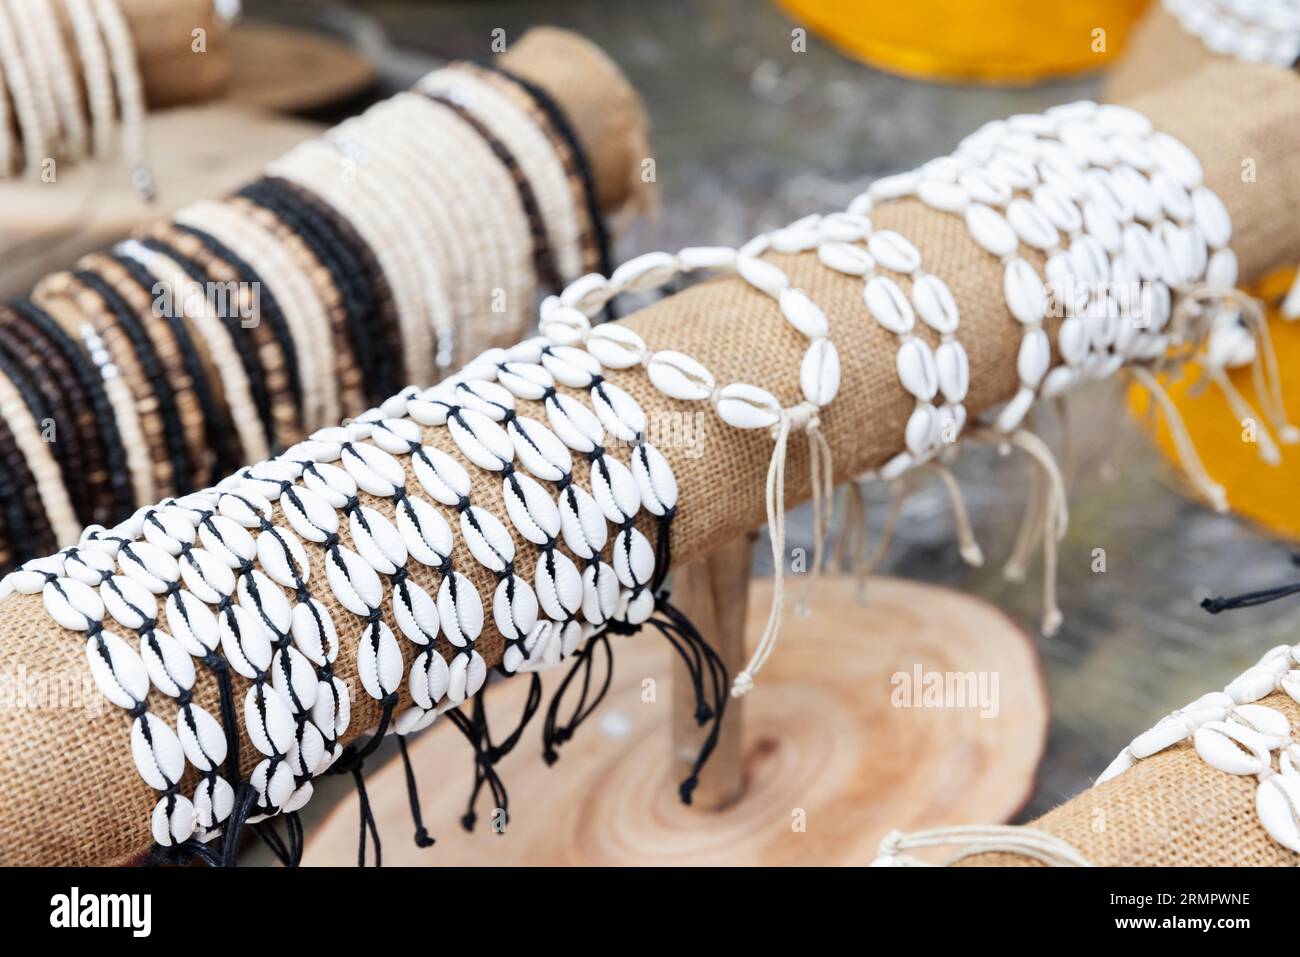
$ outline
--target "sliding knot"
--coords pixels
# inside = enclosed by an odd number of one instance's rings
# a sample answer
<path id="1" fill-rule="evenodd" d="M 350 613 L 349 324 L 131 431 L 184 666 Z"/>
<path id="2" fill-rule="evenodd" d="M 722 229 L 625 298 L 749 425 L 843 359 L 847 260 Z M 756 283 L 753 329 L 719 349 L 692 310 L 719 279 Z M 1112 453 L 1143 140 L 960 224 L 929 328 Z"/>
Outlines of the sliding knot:
<path id="1" fill-rule="evenodd" d="M 731 693 L 733 697 L 740 697 L 752 691 L 754 684 L 752 675 L 749 670 L 745 670 L 738 673 L 734 678 Z"/>
<path id="2" fill-rule="evenodd" d="M 781 411 L 781 420 L 771 426 L 770 432 L 774 440 L 778 438 L 783 426 L 791 430 L 803 431 L 811 434 L 818 432 L 820 428 L 819 407 L 815 404 L 806 400 Z"/>

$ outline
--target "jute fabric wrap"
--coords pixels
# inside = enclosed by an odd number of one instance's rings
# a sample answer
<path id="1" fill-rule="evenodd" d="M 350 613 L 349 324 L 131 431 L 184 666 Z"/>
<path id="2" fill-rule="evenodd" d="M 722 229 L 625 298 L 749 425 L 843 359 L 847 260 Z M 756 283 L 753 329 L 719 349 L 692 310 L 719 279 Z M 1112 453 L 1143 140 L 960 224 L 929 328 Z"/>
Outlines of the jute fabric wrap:
<path id="1" fill-rule="evenodd" d="M 100 709 L 3 710 L 0 724 L 0 862 L 58 864 L 124 862 L 143 853 L 149 845 L 148 816 L 157 796 L 140 780 L 130 761 L 127 715 L 107 705 Z M 1180 137 L 1203 158 L 1209 184 L 1221 194 L 1233 217 L 1244 274 L 1251 275 L 1300 253 L 1300 233 L 1284 228 L 1279 211 L 1300 202 L 1300 151 L 1296 151 L 1295 79 L 1272 70 L 1236 66 L 1206 73 L 1135 102 L 1160 127 Z M 667 400 L 651 388 L 644 372 L 633 370 L 609 376 L 641 402 L 651 419 L 651 431 L 678 477 L 681 493 L 673 540 L 674 563 L 686 562 L 764 521 L 764 484 L 773 442 L 765 432 L 740 432 L 722 424 L 707 407 Z M 775 258 L 826 312 L 844 364 L 841 394 L 821 419 L 841 480 L 878 465 L 898 451 L 911 401 L 898 384 L 894 366 L 897 341 L 869 320 L 861 301 L 861 281 L 835 275 L 808 256 Z M 737 280 L 723 279 L 695 286 L 623 320 L 654 348 L 676 348 L 699 358 L 724 382 L 739 380 L 761 384 L 788 404 L 798 400 L 797 370 L 805 343 L 783 320 L 770 300 Z M 971 240 L 960 217 L 930 211 L 907 200 L 878 208 L 872 217 L 879 227 L 898 229 L 921 247 L 927 267 L 945 277 L 962 308 L 961 337 L 972 364 L 972 388 L 967 404 L 973 416 L 1010 396 L 1016 387 L 1015 354 L 1021 332 L 1003 305 L 1000 266 Z M 84 637 L 53 625 L 37 596 L 10 597 L 0 608 L 0 668 L 8 672 L 84 673 Z M 335 671 L 357 690 L 354 651 L 360 620 L 338 607 L 320 581 L 321 551 L 309 545 L 313 591 L 331 606 L 343 646 Z M 786 484 L 791 505 L 810 495 L 806 444 L 792 436 Z M 503 515 L 498 479 L 474 467 L 473 501 Z M 354 697 L 349 739 L 359 735 L 378 718 L 378 704 L 362 694 Z M 495 583 L 458 544 L 454 560 L 486 599 Z M 1269 178 L 1248 186 L 1239 181 L 1241 151 L 1256 155 Z M 499 660 L 502 640 L 488 627 L 477 644 L 490 666 Z M 197 701 L 216 713 L 216 690 L 205 676 L 197 687 Z M 536 551 L 519 540 L 518 573 L 530 578 Z M 673 423 L 684 421 L 698 431 L 690 443 L 670 441 Z M 444 429 L 430 429 L 425 440 L 459 457 Z M 413 578 L 428 589 L 435 581 L 428 569 L 412 567 Z M 175 707 L 156 694 L 150 705 L 170 719 Z M 245 743 L 243 769 L 245 774 L 258 757 Z M 546 418 L 532 403 L 520 402 L 521 413 Z M 1247 818 L 1250 803 L 1242 799 L 1237 814 Z M 390 516 L 391 504 L 368 502 Z M 585 485 L 585 468 L 574 474 Z M 402 648 L 409 664 L 413 647 Z"/>
<path id="2" fill-rule="evenodd" d="M 1178 82 L 1196 72 L 1210 62 L 1228 59 L 1207 48 L 1202 39 L 1186 30 L 1174 15 L 1167 11 L 1160 0 L 1152 0 L 1147 12 L 1134 26 L 1128 37 L 1124 54 L 1105 75 L 1105 92 L 1108 100 L 1126 101 L 1165 84 Z"/>

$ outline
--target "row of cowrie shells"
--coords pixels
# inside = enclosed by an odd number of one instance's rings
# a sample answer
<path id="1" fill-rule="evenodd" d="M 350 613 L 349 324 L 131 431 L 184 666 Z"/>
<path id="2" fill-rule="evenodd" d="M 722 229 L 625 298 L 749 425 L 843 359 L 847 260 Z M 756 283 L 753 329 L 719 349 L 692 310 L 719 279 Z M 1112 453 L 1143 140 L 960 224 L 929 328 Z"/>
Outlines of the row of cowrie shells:
<path id="1" fill-rule="evenodd" d="M 1169 287 L 1182 288 L 1209 271 L 1212 281 L 1235 282 L 1235 260 L 1225 245 L 1232 229 L 1221 201 L 1202 185 L 1200 162 L 1177 140 L 1152 131 L 1148 119 L 1128 108 L 1082 102 L 991 123 L 964 140 L 955 155 L 932 161 L 916 171 L 876 181 L 866 195 L 875 200 L 914 194 L 932 208 L 962 215 L 975 242 L 1004 263 L 1004 295 L 1010 312 L 1025 327 L 1017 362 L 1021 388 L 1000 414 L 998 424 L 1006 432 L 1018 425 L 1041 387 L 1044 395 L 1058 395 L 1083 377 L 1106 378 L 1127 361 L 1146 361 L 1163 354 L 1168 341 L 1162 333 L 1172 311 Z M 1066 365 L 1049 371 L 1051 348 L 1041 324 L 1049 307 L 1049 287 L 1070 304 L 1057 341 Z M 1046 285 L 1019 251 L 1021 244 L 1048 254 Z M 1138 301 L 1114 301 L 1105 289 L 1125 290 L 1138 281 L 1146 283 Z M 1074 294 L 1079 283 L 1087 290 L 1100 290 L 1081 302 Z M 1063 249 L 1061 233 L 1070 241 Z"/>
<path id="2" fill-rule="evenodd" d="M 267 609 L 260 596 L 283 600 L 282 594 L 269 586 L 240 591 L 239 600 L 248 601 L 249 591 L 256 599 L 257 614 L 241 615 L 242 606 L 227 601 L 222 613 L 232 620 L 225 628 L 196 629 L 221 635 L 223 648 L 237 670 L 258 681 L 246 703 L 246 720 L 255 743 L 269 755 L 283 762 L 292 756 L 289 751 L 276 751 L 274 747 L 299 748 L 303 726 L 311 727 L 299 717 L 299 741 L 290 744 L 283 699 L 287 698 L 301 705 L 308 696 L 307 685 L 290 678 L 288 688 L 274 687 L 281 674 L 303 674 L 303 669 L 287 664 L 274 670 L 271 688 L 265 688 L 270 646 L 259 624 L 279 621 L 277 631 L 282 639 L 292 627 L 295 640 L 308 633 L 315 636 L 308 644 L 317 654 L 326 643 L 334 654 L 337 646 L 332 623 L 321 605 L 306 593 L 307 559 L 301 544 L 288 528 L 270 526 L 271 505 L 267 497 L 278 495 L 285 515 L 303 536 L 316 541 L 331 539 L 325 571 L 332 590 L 344 606 L 368 619 L 367 633 L 358 647 L 358 671 L 366 691 L 378 698 L 391 693 L 400 677 L 401 659 L 390 632 L 378 617 L 381 590 L 377 572 L 395 575 L 407 556 L 400 540 L 403 532 L 416 541 L 409 553 L 444 568 L 450 551 L 450 529 L 428 504 L 404 495 L 402 470 L 390 452 L 418 453 L 424 469 L 418 463 L 415 471 L 436 488 L 447 491 L 456 486 L 458 503 L 468 493 L 468 478 L 460 467 L 437 449 L 411 447 L 420 434 L 412 422 L 396 418 L 406 413 L 416 391 L 410 388 L 347 429 L 326 430 L 287 452 L 281 459 L 245 469 L 222 484 L 218 507 L 239 517 L 245 525 L 262 527 L 256 546 L 239 540 L 239 527 L 232 522 L 222 534 L 213 526 L 211 492 L 189 497 L 187 506 L 172 504 L 142 511 L 111 533 L 88 529 L 90 544 L 132 556 L 131 567 L 156 589 L 169 592 L 169 607 L 174 601 L 183 609 L 184 633 L 190 637 L 195 630 L 189 620 L 196 606 L 176 584 L 182 572 L 167 565 L 165 554 L 186 552 L 187 568 L 197 569 L 193 577 L 211 591 L 203 597 L 221 603 L 230 597 L 230 588 L 212 588 L 209 578 L 219 576 L 218 569 L 201 549 L 191 549 L 195 525 L 214 531 L 231 567 L 243 566 L 241 573 L 254 582 L 263 573 L 250 568 L 254 556 L 261 560 L 279 584 L 297 590 L 301 602 L 288 615 Z M 602 533 L 605 516 L 623 525 L 621 549 L 616 550 L 616 566 L 625 573 L 619 577 L 637 593 L 618 610 L 606 593 L 596 605 L 600 612 L 587 616 L 603 623 L 612 610 L 647 618 L 653 602 L 641 599 L 646 585 L 653 570 L 653 550 L 631 523 L 642 500 L 658 515 L 670 514 L 676 505 L 676 482 L 661 454 L 643 441 L 637 448 L 632 472 L 611 458 L 602 471 L 606 500 L 619 510 L 617 516 L 593 515 L 585 503 L 595 504 L 595 499 L 565 478 L 546 476 L 566 483 L 567 502 L 583 538 L 579 548 L 588 550 L 596 572 L 593 578 L 611 581 L 616 573 L 597 558 L 603 537 L 592 547 L 591 539 Z M 263 761 L 254 775 L 263 808 L 291 810 L 305 802 L 311 792 L 301 779 L 326 768 L 342 750 L 332 741 L 327 760 L 317 768 L 298 760 L 296 782 Z M 454 572 L 445 577 L 440 597 L 445 619 L 457 627 L 445 629 L 452 644 L 469 645 L 465 638 L 476 637 L 482 623 L 481 603 L 467 579 Z M 438 607 L 410 582 L 394 580 L 394 615 L 406 634 L 418 643 L 430 644 L 437 631 Z M 513 473 L 507 476 L 507 506 L 522 534 L 534 541 L 543 525 L 555 531 L 554 518 L 543 514 L 550 499 L 533 493 L 541 487 L 526 476 Z M 542 474 L 555 467 L 559 440 L 539 423 L 519 424 L 525 420 L 512 419 L 511 425 L 530 453 L 521 452 L 520 459 Z M 483 457 L 491 447 L 498 451 L 498 471 L 506 459 L 502 437 L 491 432 L 496 424 L 490 421 L 452 435 L 468 458 L 483 466 L 493 464 Z M 499 556 L 502 548 L 513 547 L 499 522 L 486 511 L 461 512 L 474 515 L 476 528 L 467 538 L 476 557 Z M 620 391 L 611 395 L 612 386 L 598 386 L 603 406 L 625 439 L 643 430 L 644 414 Z M 453 680 L 430 674 L 434 657 L 446 669 L 441 656 L 429 649 L 412 670 L 412 692 L 418 704 L 433 705 Z M 601 421 L 569 397 L 551 390 L 547 403 L 554 422 L 557 416 L 586 435 L 604 436 Z M 453 668 L 463 660 L 468 674 L 459 693 L 452 687 L 454 699 L 437 710 L 458 704 L 480 688 L 485 671 L 481 658 L 472 649 L 453 659 Z M 401 533 L 377 512 L 356 502 L 357 489 L 393 498 L 398 507 Z M 169 795 L 165 812 L 155 811 L 155 821 L 164 816 L 176 822 L 164 835 L 171 841 L 181 841 L 190 835 L 183 821 L 196 817 L 184 808 L 176 811 L 176 799 Z M 6 579 L 0 593 L 29 590 L 32 584 L 43 584 L 50 571 L 42 571 L 32 563 Z M 509 381 L 538 383 L 547 373 L 542 365 L 528 373 L 524 355 L 517 355 L 509 370 L 502 371 Z M 357 552 L 348 551 L 333 540 L 338 520 L 330 521 L 336 507 L 346 509 Z M 416 707 L 401 716 L 396 724 L 399 733 L 408 733 L 428 723 L 435 714 L 433 707 Z M 201 825 L 209 827 L 223 819 L 231 804 L 229 786 L 225 786 L 216 802 L 218 810 Z M 133 684 L 139 684 L 139 669 L 131 667 L 133 651 L 120 642 L 122 667 L 130 673 Z M 449 387 L 475 396 L 480 404 L 487 402 L 481 394 L 487 383 L 457 383 Z M 108 695 L 121 683 L 110 667 L 96 676 Z M 300 628 L 302 622 L 322 619 L 327 623 L 328 639 L 320 634 L 320 628 Z M 83 620 L 78 613 L 65 612 L 56 601 L 56 621 Z M 335 677 L 328 693 L 317 698 L 338 700 L 341 689 Z M 590 452 L 590 438 L 577 439 L 574 432 L 569 438 L 581 451 Z M 335 740 L 346 726 L 346 713 L 340 726 L 329 720 Z M 169 761 L 177 752 L 160 733 Z M 49 563 L 67 564 L 66 554 L 39 561 Z M 506 615 L 518 614 L 521 599 L 516 596 Z M 442 469 L 434 469 L 429 454 L 440 455 Z M 209 739 L 216 719 L 203 722 Z M 457 470 L 464 476 L 447 483 L 448 474 Z M 362 435 L 377 440 L 375 445 L 359 443 Z M 342 460 L 343 470 L 329 464 L 325 459 Z M 551 461 L 541 462 L 542 448 L 549 450 Z M 535 358 L 541 358 L 542 343 L 534 343 Z M 177 780 L 184 765 L 182 759 L 172 778 Z M 550 593 L 573 590 L 552 585 Z M 131 538 L 144 535 L 145 543 L 131 543 Z M 430 396 L 431 403 L 442 404 L 442 396 Z M 298 476 L 305 481 L 300 487 L 290 484 Z M 524 386 L 522 397 L 532 397 L 529 386 Z M 498 625 L 507 625 L 498 607 Z M 570 632 L 575 637 L 586 637 L 588 631 Z M 155 837 L 166 844 L 156 823 Z M 457 414 L 453 420 L 463 425 L 465 416 Z M 210 648 L 198 647 L 208 653 L 215 651 L 215 640 Z M 443 542 L 441 553 L 430 541 Z M 261 547 L 264 540 L 277 543 L 271 547 Z M 558 558 L 572 566 L 566 557 L 554 553 Z M 201 758 L 209 768 L 216 762 Z M 629 609 L 634 600 L 642 607 Z M 567 536 L 566 543 L 575 544 L 576 540 Z M 615 406 L 625 417 L 618 419 Z M 523 507 L 511 508 L 511 500 Z M 492 569 L 494 559 L 484 561 Z M 643 486 L 644 496 L 634 485 Z M 484 533 L 485 524 L 494 530 Z M 377 446 L 388 444 L 387 452 Z M 141 696 L 148 686 L 146 677 Z M 565 612 L 571 621 L 572 609 Z M 285 650 L 276 650 L 277 659 Z"/>
<path id="3" fill-rule="evenodd" d="M 1262 826 L 1275 840 L 1292 851 L 1300 854 L 1300 741 L 1293 737 L 1291 722 L 1278 709 L 1255 703 L 1278 689 L 1300 703 L 1300 646 L 1274 646 L 1254 665 L 1219 692 L 1208 693 L 1157 722 L 1152 728 L 1133 739 L 1095 781 L 1094 787 L 1117 776 L 1140 761 L 1190 739 L 1200 758 L 1224 773 L 1259 776 L 1255 807 Z M 1272 755 L 1278 751 L 1278 771 L 1272 768 Z"/>
<path id="4" fill-rule="evenodd" d="M 1251 62 L 1267 62 L 1286 67 L 1292 66 L 1300 55 L 1300 3 L 1290 0 L 1164 0 L 1164 7 L 1178 19 L 1183 28 L 1199 38 L 1211 52 Z"/>

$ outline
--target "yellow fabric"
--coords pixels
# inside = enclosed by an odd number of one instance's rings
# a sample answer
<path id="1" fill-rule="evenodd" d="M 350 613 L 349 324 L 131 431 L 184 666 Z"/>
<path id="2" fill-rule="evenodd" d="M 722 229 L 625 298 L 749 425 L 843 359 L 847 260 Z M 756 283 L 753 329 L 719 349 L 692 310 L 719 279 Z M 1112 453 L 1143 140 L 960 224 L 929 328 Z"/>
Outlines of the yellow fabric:
<path id="1" fill-rule="evenodd" d="M 1121 53 L 1130 28 L 1146 8 L 1150 0 L 1070 0 L 1056 3 L 1045 0 L 776 0 L 792 18 L 852 56 L 882 69 L 919 78 L 994 83 L 1023 83 L 1097 69 Z"/>
<path id="2" fill-rule="evenodd" d="M 1213 386 L 1205 388 L 1198 384 L 1199 370 L 1193 365 L 1178 381 L 1164 382 L 1185 423 L 1210 476 L 1225 487 L 1230 508 L 1280 535 L 1300 540 L 1300 457 L 1300 445 L 1279 445 L 1283 461 L 1276 467 L 1261 461 L 1254 446 L 1244 443 L 1245 428 L 1230 409 L 1221 391 Z M 1296 276 L 1295 269 L 1274 272 L 1248 291 L 1269 305 L 1269 329 L 1278 357 L 1285 404 L 1290 421 L 1300 421 L 1300 321 L 1281 320 L 1277 307 Z M 1233 383 L 1259 415 L 1262 409 L 1248 366 L 1229 373 Z M 1130 407 L 1142 422 L 1150 422 L 1149 397 L 1139 386 L 1129 392 Z M 1178 462 L 1168 429 L 1162 419 L 1153 430 L 1156 445 L 1171 462 Z"/>

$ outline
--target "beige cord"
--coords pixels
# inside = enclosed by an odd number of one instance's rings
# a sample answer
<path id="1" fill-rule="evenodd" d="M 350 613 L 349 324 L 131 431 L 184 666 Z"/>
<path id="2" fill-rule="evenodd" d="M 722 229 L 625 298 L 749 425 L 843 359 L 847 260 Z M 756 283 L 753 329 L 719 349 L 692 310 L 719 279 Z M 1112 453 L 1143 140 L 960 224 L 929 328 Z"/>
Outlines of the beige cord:
<path id="1" fill-rule="evenodd" d="M 1181 464 L 1190 481 L 1209 502 L 1216 512 L 1225 513 L 1228 507 L 1225 489 L 1210 477 L 1199 457 L 1180 412 L 1154 374 L 1142 366 L 1132 366 L 1129 370 L 1134 379 L 1153 396 L 1163 412 Z"/>
<path id="2" fill-rule="evenodd" d="M 908 850 L 959 845 L 964 848 L 940 866 L 950 866 L 969 857 L 991 853 L 1004 853 L 1031 858 L 1049 866 L 1092 867 L 1090 863 L 1069 843 L 1047 832 L 1024 826 L 1000 825 L 962 825 L 929 829 L 908 834 L 897 830 L 889 832 L 881 841 L 877 857 L 871 866 L 934 866 L 917 857 L 903 853 Z"/>

